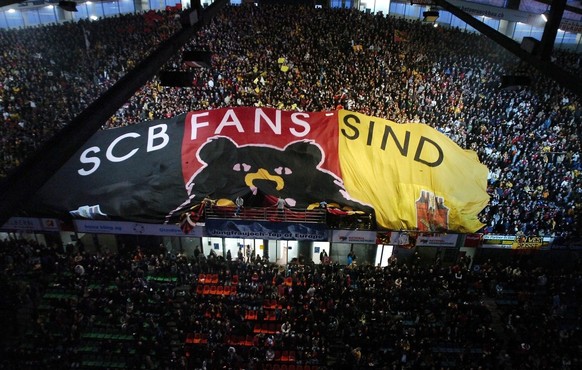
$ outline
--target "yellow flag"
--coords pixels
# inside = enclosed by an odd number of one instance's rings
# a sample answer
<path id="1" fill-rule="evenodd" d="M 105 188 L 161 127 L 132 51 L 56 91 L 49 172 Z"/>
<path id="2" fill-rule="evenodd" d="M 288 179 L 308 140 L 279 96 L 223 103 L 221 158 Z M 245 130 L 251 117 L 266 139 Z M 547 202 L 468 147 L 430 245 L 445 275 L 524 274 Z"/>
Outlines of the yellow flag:
<path id="1" fill-rule="evenodd" d="M 390 121 L 340 109 L 338 116 L 339 120 L 339 158 L 344 184 L 350 196 L 374 207 L 378 225 L 387 229 L 400 230 L 475 232 L 484 225 L 477 218 L 478 213 L 487 205 L 489 198 L 486 189 L 488 169 L 478 161 L 476 153 L 461 148 L 445 135 L 427 125 L 421 124 L 400 124 Z"/>
<path id="2" fill-rule="evenodd" d="M 283 72 L 287 72 L 289 69 L 290 68 L 286 65 L 282 65 L 281 67 L 281 71 Z"/>

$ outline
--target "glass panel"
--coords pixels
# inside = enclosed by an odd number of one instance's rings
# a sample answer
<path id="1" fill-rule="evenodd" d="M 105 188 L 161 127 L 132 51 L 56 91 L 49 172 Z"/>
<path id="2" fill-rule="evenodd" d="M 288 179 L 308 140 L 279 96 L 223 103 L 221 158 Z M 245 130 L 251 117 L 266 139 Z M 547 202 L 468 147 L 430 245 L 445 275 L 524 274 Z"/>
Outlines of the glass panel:
<path id="1" fill-rule="evenodd" d="M 38 9 L 39 16 L 41 24 L 45 24 L 56 23 L 57 21 L 56 15 L 56 11 L 53 5 L 49 5 Z"/>
<path id="2" fill-rule="evenodd" d="M 425 8 L 418 6 L 415 5 L 411 6 L 407 6 L 406 9 L 405 13 L 406 17 L 409 17 L 417 19 L 420 17 L 421 11 L 421 10 Z"/>
<path id="3" fill-rule="evenodd" d="M 452 17 L 451 24 L 452 27 L 457 27 L 464 30 L 466 27 L 466 23 L 460 19 L 456 17 Z"/>
<path id="4" fill-rule="evenodd" d="M 118 4 L 119 6 L 119 11 L 122 13 L 133 13 L 135 8 L 133 0 L 119 0 Z"/>
<path id="5" fill-rule="evenodd" d="M 437 21 L 438 23 L 446 25 L 450 25 L 450 24 L 452 20 L 452 14 L 448 12 L 444 11 L 439 11 L 439 17 Z"/>
<path id="6" fill-rule="evenodd" d="M 166 5 L 164 0 L 150 0 L 150 9 L 155 10 L 165 9 L 165 7 Z"/>
<path id="7" fill-rule="evenodd" d="M 113 2 L 103 2 L 102 4 L 105 17 L 106 16 L 110 16 L 108 17 L 119 15 L 119 7 L 117 2 Z"/>
<path id="8" fill-rule="evenodd" d="M 557 36 L 556 41 L 563 45 L 572 45 L 576 44 L 576 41 L 577 35 L 573 33 L 565 32 L 562 37 L 558 37 Z"/>
<path id="9" fill-rule="evenodd" d="M 88 9 L 92 9 L 93 5 L 80 4 L 76 7 L 78 11 L 73 13 L 73 18 L 76 20 L 87 19 L 90 15 Z"/>
<path id="10" fill-rule="evenodd" d="M 485 17 L 485 19 L 484 23 L 491 27 L 495 30 L 498 30 L 499 28 L 499 19 L 497 19 Z"/>
<path id="11" fill-rule="evenodd" d="M 6 12 L 0 12 L 0 28 L 6 29 L 8 28 L 8 24 L 6 20 L 5 14 L 4 13 Z"/>
<path id="12" fill-rule="evenodd" d="M 341 8 L 342 6 L 342 1 L 340 0 L 331 0 L 331 2 L 330 6 L 333 8 Z"/>
<path id="13" fill-rule="evenodd" d="M 514 34 L 513 39 L 519 42 L 524 38 L 522 37 L 526 37 L 530 36 L 532 27 L 529 25 L 519 22 L 516 25 Z"/>
<path id="14" fill-rule="evenodd" d="M 23 11 L 23 16 L 26 17 L 27 23 L 26 21 L 27 26 L 35 26 L 40 24 L 40 21 L 38 11 L 35 9 L 28 9 L 30 10 Z"/>
<path id="15" fill-rule="evenodd" d="M 392 15 L 399 16 L 403 16 L 405 12 L 405 4 L 401 3 L 394 3 L 394 2 L 390 4 L 390 14 Z"/>
<path id="16" fill-rule="evenodd" d="M 11 9 L 7 11 L 6 10 L 5 14 L 9 29 L 10 28 L 16 28 L 23 27 L 24 23 L 21 12 L 17 10 L 13 9 Z"/>

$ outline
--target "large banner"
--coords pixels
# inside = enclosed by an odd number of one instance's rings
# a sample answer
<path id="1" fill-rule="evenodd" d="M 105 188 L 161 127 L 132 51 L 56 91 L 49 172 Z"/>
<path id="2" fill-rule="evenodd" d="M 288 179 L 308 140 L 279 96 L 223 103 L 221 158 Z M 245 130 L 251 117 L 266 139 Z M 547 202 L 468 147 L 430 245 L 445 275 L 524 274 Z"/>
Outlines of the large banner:
<path id="1" fill-rule="evenodd" d="M 245 207 L 261 207 L 266 200 L 278 199 L 287 208 L 306 208 L 315 204 L 326 203 L 342 209 L 375 212 L 379 227 L 394 229 L 473 232 L 481 227 L 476 215 L 486 205 L 488 197 L 485 191 L 487 169 L 477 161 L 476 155 L 463 150 L 442 134 L 426 125 L 416 124 L 403 125 L 343 110 L 331 112 L 306 112 L 284 111 L 268 108 L 242 107 L 193 112 L 166 120 L 153 121 L 96 133 L 49 181 L 36 196 L 36 210 L 43 213 L 68 213 L 79 219 L 122 220 L 144 222 L 176 221 L 179 215 L 210 198 L 214 204 L 232 205 L 237 197 L 243 198 Z"/>

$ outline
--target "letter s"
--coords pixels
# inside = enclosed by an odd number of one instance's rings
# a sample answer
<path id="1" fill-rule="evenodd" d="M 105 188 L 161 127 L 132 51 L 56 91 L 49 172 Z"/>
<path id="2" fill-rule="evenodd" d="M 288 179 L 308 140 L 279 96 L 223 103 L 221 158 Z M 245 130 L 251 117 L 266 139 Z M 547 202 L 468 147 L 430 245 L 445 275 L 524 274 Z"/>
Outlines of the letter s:
<path id="1" fill-rule="evenodd" d="M 291 120 L 293 124 L 300 126 L 304 128 L 303 131 L 299 131 L 293 127 L 289 129 L 291 130 L 290 131 L 294 136 L 299 137 L 303 137 L 307 135 L 310 131 L 310 123 L 298 117 L 305 118 L 309 118 L 309 114 L 305 113 L 294 113 L 292 114 L 291 115 Z"/>
<path id="2" fill-rule="evenodd" d="M 83 169 L 79 169 L 78 172 L 81 176 L 87 176 L 93 173 L 97 170 L 100 165 L 100 159 L 97 157 L 88 157 L 90 152 L 96 153 L 100 152 L 100 148 L 95 146 L 94 146 L 87 149 L 81 154 L 80 158 L 80 162 L 86 164 L 93 164 L 93 167 L 88 170 Z"/>
<path id="3" fill-rule="evenodd" d="M 353 130 L 353 133 L 348 133 L 345 129 L 341 128 L 341 132 L 347 139 L 352 140 L 356 140 L 359 136 L 359 132 L 358 128 L 349 122 L 351 118 L 352 119 L 354 120 L 356 124 L 360 124 L 360 120 L 357 116 L 352 114 L 347 114 L 349 115 L 344 116 L 343 123 L 351 129 Z"/>

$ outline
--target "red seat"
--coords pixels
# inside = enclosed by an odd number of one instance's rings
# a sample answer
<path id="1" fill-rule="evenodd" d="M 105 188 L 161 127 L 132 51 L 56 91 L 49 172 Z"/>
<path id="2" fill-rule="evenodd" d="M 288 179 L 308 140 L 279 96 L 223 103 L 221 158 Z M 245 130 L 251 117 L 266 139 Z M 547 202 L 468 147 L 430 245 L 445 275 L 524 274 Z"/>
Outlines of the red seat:
<path id="1" fill-rule="evenodd" d="M 196 294 L 198 295 L 202 295 L 203 293 L 203 285 L 199 285 L 201 284 L 197 285 L 196 290 Z"/>
<path id="2" fill-rule="evenodd" d="M 217 289 L 216 294 L 219 295 L 223 295 L 224 291 L 224 287 L 222 286 L 218 286 Z"/>
<path id="3" fill-rule="evenodd" d="M 201 343 L 201 334 L 199 333 L 195 333 L 194 336 L 192 343 L 196 344 Z"/>
<path id="4" fill-rule="evenodd" d="M 188 334 L 185 342 L 188 344 L 189 344 L 193 343 L 194 337 L 194 335 L 192 334 Z"/>
<path id="5" fill-rule="evenodd" d="M 218 274 L 213 274 L 211 277 L 211 283 L 213 284 L 217 284 L 218 282 Z"/>
<path id="6" fill-rule="evenodd" d="M 247 346 L 252 346 L 253 344 L 254 336 L 250 335 L 247 335 L 246 338 L 244 345 Z"/>
<path id="7" fill-rule="evenodd" d="M 289 357 L 288 357 L 290 362 L 295 362 L 296 360 L 296 352 L 294 351 L 289 351 Z"/>
<path id="8" fill-rule="evenodd" d="M 198 277 L 198 283 L 200 284 L 204 284 L 206 279 L 206 275 L 204 274 L 200 274 Z"/>
<path id="9" fill-rule="evenodd" d="M 262 330 L 262 324 L 258 323 L 256 323 L 253 328 L 253 333 L 259 334 L 261 333 L 265 333 Z"/>
<path id="10" fill-rule="evenodd" d="M 237 285 L 239 281 L 239 276 L 237 275 L 233 275 L 232 277 L 232 281 L 231 279 L 233 285 Z"/>
<path id="11" fill-rule="evenodd" d="M 214 286 L 210 286 L 210 290 L 209 294 L 212 295 L 216 295 L 217 289 L 217 287 L 213 285 Z"/>
<path id="12" fill-rule="evenodd" d="M 208 285 L 204 285 L 203 288 L 203 294 L 206 295 L 210 294 L 210 286 Z"/>
<path id="13" fill-rule="evenodd" d="M 281 357 L 281 361 L 285 361 L 283 362 L 289 361 L 289 351 L 282 351 Z"/>

